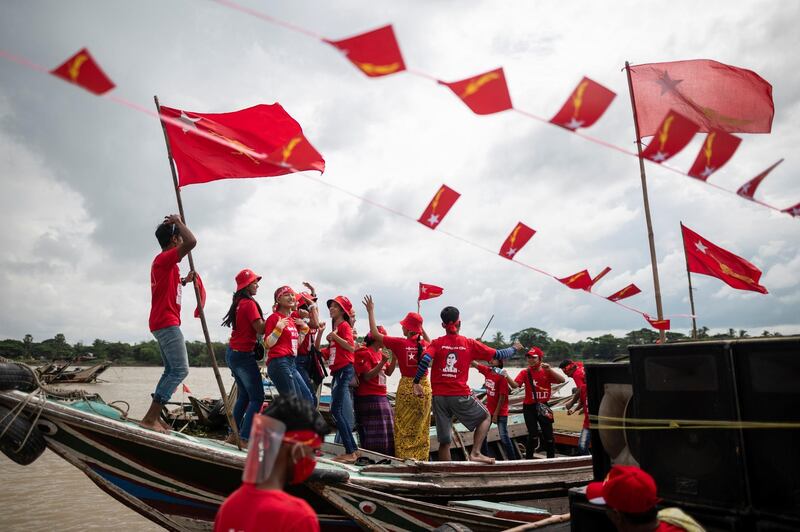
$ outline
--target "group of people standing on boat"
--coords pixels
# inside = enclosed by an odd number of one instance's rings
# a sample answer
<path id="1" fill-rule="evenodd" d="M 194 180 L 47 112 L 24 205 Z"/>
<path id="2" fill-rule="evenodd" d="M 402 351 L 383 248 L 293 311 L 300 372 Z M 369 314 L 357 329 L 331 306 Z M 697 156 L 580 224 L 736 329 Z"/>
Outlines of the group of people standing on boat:
<path id="1" fill-rule="evenodd" d="M 354 305 L 343 294 L 326 300 L 331 329 L 321 320 L 316 291 L 310 283 L 303 283 L 307 291 L 297 292 L 285 284 L 273 292 L 270 312 L 266 313 L 256 299 L 262 277 L 246 267 L 235 276 L 235 289 L 229 310 L 221 322 L 232 330 L 225 357 L 239 391 L 232 413 L 241 440 L 249 440 L 253 417 L 262 409 L 265 397 L 259 362 L 263 359 L 269 378 L 281 397 L 293 396 L 316 407 L 318 389 L 327 368 L 332 377 L 330 412 L 336 426 L 337 440 L 346 451 L 336 460 L 355 463 L 359 450 L 352 432 L 356 427 L 362 448 L 403 459 L 427 460 L 430 452 L 429 433 L 431 411 L 436 425 L 439 460 L 450 460 L 454 419 L 475 433 L 469 459 L 479 462 L 494 462 L 487 454 L 486 436 L 492 423 L 497 424 L 506 455 L 510 460 L 519 456 L 507 433 L 509 389 L 525 388 L 523 412 L 528 431 L 526 458 L 531 459 L 539 433 L 548 458 L 555 455 L 551 412 L 547 406 L 553 384 L 564 382 L 564 376 L 542 361 L 543 352 L 536 346 L 526 352 L 528 367 L 512 379 L 503 368 L 504 362 L 524 347 L 517 341 L 510 347 L 496 349 L 460 334 L 460 312 L 454 307 L 445 307 L 440 315 L 445 334 L 431 341 L 420 314 L 411 311 L 399 322 L 403 336 L 390 336 L 375 320 L 375 303 L 369 294 L 362 299 L 370 327 L 361 344 L 356 341 Z M 160 410 L 188 373 L 188 359 L 180 327 L 181 287 L 195 280 L 194 272 L 181 279 L 177 263 L 196 245 L 196 239 L 178 215 L 170 215 L 155 231 L 162 250 L 153 261 L 151 272 L 152 305 L 150 327 L 159 344 L 165 368 L 142 426 L 162 432 L 168 430 L 159 419 Z M 476 399 L 467 381 L 472 366 L 486 377 L 487 405 Z M 400 371 L 394 410 L 387 399 L 386 377 Z"/>

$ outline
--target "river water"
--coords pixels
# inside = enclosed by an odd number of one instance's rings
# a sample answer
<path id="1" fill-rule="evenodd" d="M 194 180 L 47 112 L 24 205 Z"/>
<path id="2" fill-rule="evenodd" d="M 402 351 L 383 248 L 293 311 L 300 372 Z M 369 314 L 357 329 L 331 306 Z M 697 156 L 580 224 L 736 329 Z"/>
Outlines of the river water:
<path id="1" fill-rule="evenodd" d="M 29 466 L 19 466 L 0 453 L 0 530 L 5 532 L 20 531 L 32 532 L 57 530 L 64 531 L 100 530 L 155 531 L 163 529 L 116 501 L 100 489 L 82 473 L 48 449 L 38 460 Z M 63 385 L 62 388 L 77 388 L 100 394 L 106 402 L 121 400 L 130 403 L 130 417 L 140 419 L 150 404 L 150 394 L 163 370 L 159 367 L 112 367 L 100 376 L 104 382 L 87 385 Z M 212 368 L 191 368 L 189 375 L 184 382 L 196 397 L 220 397 Z M 469 384 L 475 389 L 482 385 L 483 377 L 475 371 L 470 371 Z M 388 390 L 395 390 L 399 379 L 399 371 L 387 378 Z M 233 380 L 226 368 L 221 369 L 226 390 L 230 390 Z M 180 389 L 173 397 L 173 401 L 181 401 Z M 508 368 L 512 376 L 519 372 L 519 368 Z"/>

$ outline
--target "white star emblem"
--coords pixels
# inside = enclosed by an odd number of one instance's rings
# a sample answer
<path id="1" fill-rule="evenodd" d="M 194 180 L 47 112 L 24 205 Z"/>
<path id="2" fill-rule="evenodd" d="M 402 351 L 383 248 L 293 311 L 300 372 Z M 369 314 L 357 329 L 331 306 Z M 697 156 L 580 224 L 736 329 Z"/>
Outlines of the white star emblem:
<path id="1" fill-rule="evenodd" d="M 658 152 L 650 157 L 651 160 L 655 162 L 662 162 L 668 158 L 669 154 L 664 152 L 658 151 Z"/>
<path id="2" fill-rule="evenodd" d="M 748 194 L 749 196 L 751 183 L 747 183 L 741 187 L 739 192 L 741 193 L 739 194 Z"/>
<path id="3" fill-rule="evenodd" d="M 702 242 L 698 241 L 697 241 L 695 245 L 695 246 L 697 249 L 699 251 L 704 254 L 706 254 L 707 245 L 706 247 Z"/>
<path id="4" fill-rule="evenodd" d="M 574 117 L 570 120 L 571 121 L 563 126 L 571 130 L 574 130 L 581 127 L 584 123 L 584 121 L 575 119 Z"/>
<path id="5" fill-rule="evenodd" d="M 426 286 L 422 286 L 421 288 L 421 292 L 423 293 L 427 293 L 427 288 Z"/>
<path id="6" fill-rule="evenodd" d="M 177 119 L 187 125 L 181 129 L 185 133 L 187 133 L 189 129 L 198 129 L 195 123 L 202 119 L 201 117 L 195 118 L 188 117 L 183 110 L 181 112 L 181 116 Z"/>
<path id="7" fill-rule="evenodd" d="M 711 175 L 716 169 L 712 167 L 706 166 L 705 165 L 705 169 L 701 172 L 701 177 L 707 177 Z"/>
<path id="8" fill-rule="evenodd" d="M 513 257 L 517 251 L 515 248 L 510 248 L 506 253 L 508 257 Z"/>
<path id="9" fill-rule="evenodd" d="M 440 220 L 439 221 L 439 216 L 435 214 L 431 214 L 427 221 L 428 225 L 432 226 L 432 227 L 438 224 Z"/>
<path id="10" fill-rule="evenodd" d="M 676 86 L 684 80 L 674 80 L 670 78 L 669 74 L 666 70 L 662 75 L 656 82 L 661 88 L 661 93 L 662 97 L 665 93 L 675 90 Z"/>

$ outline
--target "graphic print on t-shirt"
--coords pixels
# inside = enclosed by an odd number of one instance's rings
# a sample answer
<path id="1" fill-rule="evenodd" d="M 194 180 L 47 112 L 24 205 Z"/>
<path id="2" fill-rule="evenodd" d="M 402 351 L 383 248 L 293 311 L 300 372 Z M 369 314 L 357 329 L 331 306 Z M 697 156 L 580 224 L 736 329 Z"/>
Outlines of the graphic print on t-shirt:
<path id="1" fill-rule="evenodd" d="M 176 297 L 176 304 L 181 307 L 182 301 L 182 284 L 178 282 L 177 286 Z"/>
<path id="2" fill-rule="evenodd" d="M 458 369 L 456 365 L 458 361 L 458 355 L 454 352 L 449 352 L 446 358 L 445 365 L 442 369 L 443 376 L 454 377 L 458 374 Z"/>

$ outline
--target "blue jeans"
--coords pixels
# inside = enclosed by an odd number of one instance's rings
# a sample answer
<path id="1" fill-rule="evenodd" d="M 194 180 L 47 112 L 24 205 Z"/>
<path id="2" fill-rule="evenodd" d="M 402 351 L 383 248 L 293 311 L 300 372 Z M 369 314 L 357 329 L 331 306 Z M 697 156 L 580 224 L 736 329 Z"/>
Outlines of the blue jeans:
<path id="1" fill-rule="evenodd" d="M 264 401 L 264 393 L 261 375 L 253 352 L 242 352 L 233 350 L 228 346 L 226 353 L 226 363 L 231 371 L 238 388 L 237 400 L 234 406 L 232 415 L 239 431 L 240 438 L 245 440 L 249 437 L 253 416 L 259 412 Z"/>
<path id="2" fill-rule="evenodd" d="M 310 355 L 297 355 L 296 357 L 295 364 L 297 371 L 310 392 L 312 397 L 312 404 L 316 407 L 316 402 L 315 387 L 310 379 L 309 370 L 309 365 L 312 361 Z"/>
<path id="3" fill-rule="evenodd" d="M 298 372 L 295 363 L 295 356 L 286 356 L 272 359 L 267 365 L 267 372 L 273 384 L 281 396 L 287 397 L 290 395 L 295 395 L 313 404 L 314 399 L 311 392 Z"/>
<path id="4" fill-rule="evenodd" d="M 336 425 L 338 435 L 348 454 L 355 452 L 357 447 L 353 434 L 353 423 L 354 417 L 352 392 L 350 387 L 350 383 L 356 373 L 352 364 L 348 365 L 332 373 L 333 377 L 331 403 L 330 411 Z"/>
<path id="5" fill-rule="evenodd" d="M 579 438 L 578 450 L 580 455 L 586 455 L 590 454 L 589 448 L 590 438 L 590 429 L 584 427 L 581 431 Z"/>
<path id="6" fill-rule="evenodd" d="M 155 391 L 152 396 L 154 402 L 163 405 L 168 402 L 181 382 L 185 379 L 189 371 L 188 356 L 183 335 L 178 326 L 170 326 L 152 332 L 158 343 L 164 367 L 164 371 L 156 386 Z"/>
<path id="7" fill-rule="evenodd" d="M 501 442 L 508 458 L 508 460 L 517 460 L 519 457 L 517 450 L 510 438 L 508 432 L 507 424 L 508 416 L 498 416 L 497 421 L 498 430 Z M 488 437 L 483 442 L 481 451 L 483 455 L 488 455 Z"/>

